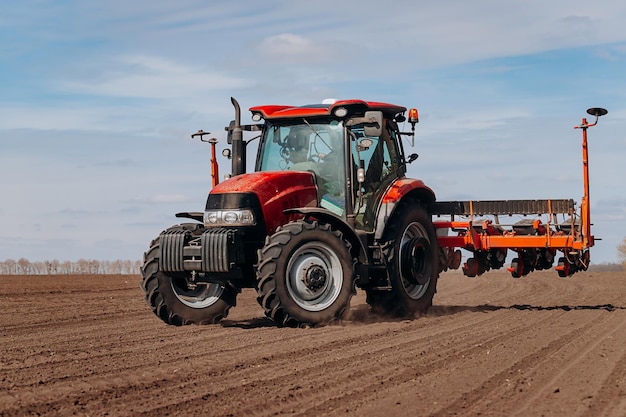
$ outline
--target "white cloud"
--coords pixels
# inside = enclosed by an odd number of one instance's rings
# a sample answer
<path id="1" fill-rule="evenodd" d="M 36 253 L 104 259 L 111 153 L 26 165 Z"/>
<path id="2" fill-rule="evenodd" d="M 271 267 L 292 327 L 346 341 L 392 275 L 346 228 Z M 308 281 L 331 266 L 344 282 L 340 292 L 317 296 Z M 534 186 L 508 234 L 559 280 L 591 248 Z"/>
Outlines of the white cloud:
<path id="1" fill-rule="evenodd" d="M 188 202 L 193 200 L 186 195 L 178 194 L 165 195 L 163 194 L 159 194 L 149 199 L 153 202 L 158 203 L 169 203 Z"/>
<path id="2" fill-rule="evenodd" d="M 107 67 L 101 70 L 91 67 L 89 71 L 90 76 L 78 81 L 63 81 L 60 86 L 60 90 L 83 94 L 93 94 L 106 96 L 163 99 L 183 98 L 211 92 L 217 90 L 229 90 L 242 88 L 250 84 L 248 80 L 227 75 L 209 68 L 204 68 L 181 64 L 165 58 L 156 56 L 134 55 L 119 56 L 107 63 Z"/>
<path id="3" fill-rule="evenodd" d="M 193 200 L 189 196 L 181 194 L 156 194 L 156 195 L 144 198 L 139 201 L 147 203 L 170 203 L 189 202 Z"/>
<path id="4" fill-rule="evenodd" d="M 428 114 L 428 122 L 420 126 L 419 136 L 442 135 L 454 134 L 458 143 L 469 141 L 473 142 L 480 138 L 479 134 L 483 135 L 493 133 L 496 135 L 501 135 L 503 131 L 510 128 L 511 121 L 529 119 L 531 115 L 528 110 L 521 107 L 512 106 L 510 107 L 495 108 L 486 107 L 480 110 L 473 109 L 462 111 L 448 111 L 441 109 Z"/>
<path id="5" fill-rule="evenodd" d="M 45 106 L 38 104 L 28 106 L 5 103 L 0 109 L 3 116 L 0 120 L 0 129 L 7 130 L 15 129 L 60 130 L 70 129 L 75 130 L 119 130 L 124 125 L 123 121 L 130 109 L 121 107 L 97 105 L 93 106 L 78 105 L 74 106 L 66 104 L 58 106 Z M 115 119 L 118 123 L 109 123 Z"/>
<path id="6" fill-rule="evenodd" d="M 285 62 L 291 62 L 297 65 L 309 65 L 312 63 L 318 64 L 327 61 L 331 54 L 331 49 L 327 46 L 317 44 L 309 39 L 299 35 L 289 33 L 285 33 L 265 38 L 259 45 L 259 52 L 261 57 L 267 57 L 274 61 Z M 300 59 L 305 60 L 299 62 L 294 60 Z"/>

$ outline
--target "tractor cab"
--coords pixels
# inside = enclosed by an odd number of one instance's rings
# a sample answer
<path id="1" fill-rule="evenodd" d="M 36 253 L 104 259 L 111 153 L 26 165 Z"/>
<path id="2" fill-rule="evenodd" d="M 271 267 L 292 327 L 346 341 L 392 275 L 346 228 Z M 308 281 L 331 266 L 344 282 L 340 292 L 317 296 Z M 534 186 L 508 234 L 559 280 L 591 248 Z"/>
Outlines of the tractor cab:
<path id="1" fill-rule="evenodd" d="M 299 107 L 263 106 L 252 108 L 253 120 L 264 120 L 255 171 L 303 171 L 312 173 L 317 189 L 317 205 L 350 223 L 357 229 L 372 232 L 376 219 L 376 209 L 384 193 L 394 180 L 404 175 L 405 164 L 397 121 L 404 119 L 405 108 L 381 103 L 372 103 L 355 100 L 343 100 Z"/>

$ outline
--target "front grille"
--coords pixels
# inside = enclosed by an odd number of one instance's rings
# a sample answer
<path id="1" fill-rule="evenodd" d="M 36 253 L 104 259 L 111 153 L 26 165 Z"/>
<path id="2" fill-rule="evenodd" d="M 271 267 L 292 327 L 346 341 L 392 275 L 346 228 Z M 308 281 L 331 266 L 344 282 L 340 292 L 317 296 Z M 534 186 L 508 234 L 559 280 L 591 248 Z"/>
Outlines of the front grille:
<path id="1" fill-rule="evenodd" d="M 211 229 L 204 232 L 201 237 L 202 255 L 202 270 L 206 272 L 228 272 L 237 264 L 238 258 L 237 254 L 239 253 L 237 234 L 235 230 L 231 229 L 223 229 Z"/>
<path id="2" fill-rule="evenodd" d="M 183 249 L 188 232 L 181 230 L 169 230 L 163 232 L 160 237 L 160 249 L 159 266 L 162 271 L 180 272 L 184 271 L 183 256 Z"/>

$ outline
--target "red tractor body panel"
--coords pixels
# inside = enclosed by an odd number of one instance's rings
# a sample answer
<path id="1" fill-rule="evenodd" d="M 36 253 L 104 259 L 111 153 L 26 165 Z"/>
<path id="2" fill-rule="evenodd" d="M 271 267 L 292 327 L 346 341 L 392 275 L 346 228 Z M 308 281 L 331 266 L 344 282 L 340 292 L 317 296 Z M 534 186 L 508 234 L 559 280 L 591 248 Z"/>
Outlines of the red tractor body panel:
<path id="1" fill-rule="evenodd" d="M 378 211 L 375 228 L 375 238 L 381 239 L 385 231 L 389 219 L 393 214 L 399 202 L 410 194 L 418 200 L 422 202 L 427 206 L 435 201 L 435 194 L 421 179 L 401 178 L 393 182 L 386 191 L 381 200 L 380 207 Z"/>
<path id="2" fill-rule="evenodd" d="M 294 171 L 273 171 L 271 172 L 255 172 L 243 174 L 229 179 L 219 184 L 212 190 L 210 194 L 239 193 L 254 192 L 260 201 L 266 226 L 267 233 L 272 234 L 277 227 L 285 224 L 301 216 L 293 214 L 288 215 L 283 214 L 283 210 L 291 208 L 312 207 L 317 206 L 317 191 L 312 174 L 308 172 Z"/>
<path id="3" fill-rule="evenodd" d="M 387 103 L 352 99 L 350 100 L 341 100 L 337 101 L 332 104 L 323 104 L 297 107 L 280 105 L 269 105 L 250 107 L 251 113 L 260 113 L 264 119 L 271 119 L 290 118 L 323 116 L 332 115 L 333 110 L 340 107 L 359 107 L 366 110 L 378 110 L 387 115 L 394 115 L 406 111 L 405 107 Z"/>
<path id="4" fill-rule="evenodd" d="M 403 178 L 394 182 L 383 197 L 382 204 L 395 203 L 414 190 L 424 190 L 429 197 L 430 195 L 430 200 L 435 201 L 435 195 L 431 188 L 425 185 L 424 181 L 417 179 Z M 428 199 L 424 202 L 429 202 Z"/>

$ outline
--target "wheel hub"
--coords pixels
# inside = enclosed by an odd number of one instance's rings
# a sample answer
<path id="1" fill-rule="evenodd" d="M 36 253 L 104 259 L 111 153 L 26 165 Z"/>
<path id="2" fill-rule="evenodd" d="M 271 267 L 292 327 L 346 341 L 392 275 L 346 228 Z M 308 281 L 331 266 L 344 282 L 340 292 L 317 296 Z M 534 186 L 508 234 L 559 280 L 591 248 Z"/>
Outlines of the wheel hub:
<path id="1" fill-rule="evenodd" d="M 402 268 L 402 274 L 404 279 L 414 285 L 423 285 L 428 282 L 429 278 L 426 267 L 427 263 L 426 257 L 428 252 L 429 243 L 424 237 L 416 237 L 407 242 L 403 251 Z"/>
<path id="2" fill-rule="evenodd" d="M 209 307 L 219 301 L 225 289 L 224 285 L 220 283 L 197 282 L 192 285 L 188 285 L 188 282 L 185 282 L 180 279 L 170 279 L 170 285 L 176 297 L 182 303 L 188 307 L 192 308 L 201 309 Z"/>
<path id="3" fill-rule="evenodd" d="M 332 305 L 340 294 L 344 279 L 342 266 L 338 256 L 323 243 L 315 241 L 305 243 L 292 254 L 287 266 L 287 289 L 294 302 L 300 307 L 308 311 L 321 311 Z"/>
<path id="4" fill-rule="evenodd" d="M 313 265 L 305 270 L 304 282 L 307 288 L 313 291 L 317 291 L 325 286 L 327 279 L 327 275 L 325 270 L 321 266 L 317 265 Z"/>

